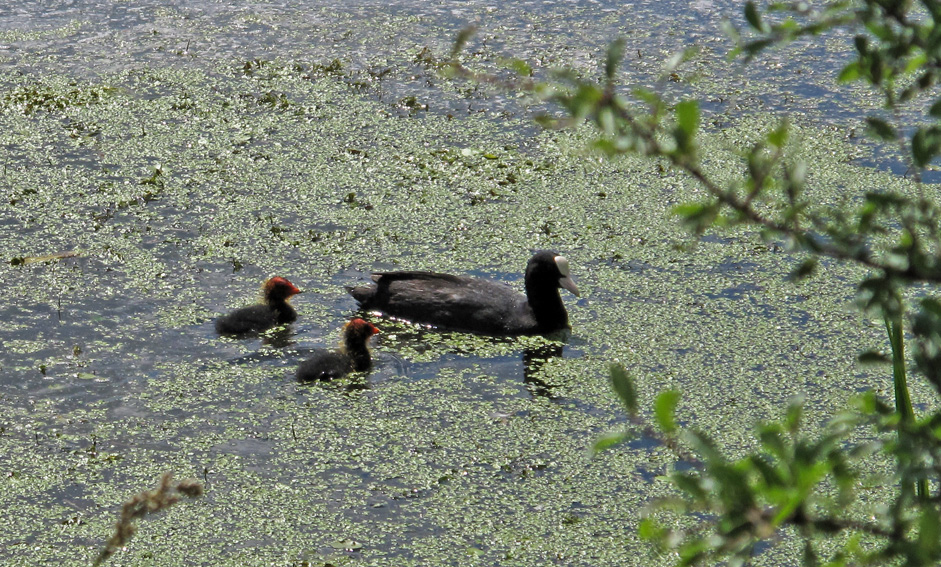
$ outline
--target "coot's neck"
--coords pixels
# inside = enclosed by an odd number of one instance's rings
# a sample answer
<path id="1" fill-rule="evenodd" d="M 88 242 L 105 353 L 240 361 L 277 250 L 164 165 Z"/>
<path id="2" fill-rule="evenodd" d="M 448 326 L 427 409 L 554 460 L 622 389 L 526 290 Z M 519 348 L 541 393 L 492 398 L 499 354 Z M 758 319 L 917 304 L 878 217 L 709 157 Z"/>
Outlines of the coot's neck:
<path id="1" fill-rule="evenodd" d="M 568 316 L 556 285 L 546 285 L 545 281 L 539 283 L 528 280 L 525 284 L 527 299 L 538 325 L 543 332 L 548 332 L 568 328 Z"/>
<path id="2" fill-rule="evenodd" d="M 343 350 L 349 357 L 351 361 L 353 370 L 359 372 L 370 369 L 372 365 L 369 351 L 366 345 L 353 344 L 349 341 L 346 341 L 344 345 Z"/>
<path id="3" fill-rule="evenodd" d="M 286 299 L 278 298 L 268 298 L 267 303 L 270 309 L 271 309 L 277 313 L 277 319 L 278 323 L 287 323 L 296 320 L 297 314 L 294 308 L 288 303 Z"/>

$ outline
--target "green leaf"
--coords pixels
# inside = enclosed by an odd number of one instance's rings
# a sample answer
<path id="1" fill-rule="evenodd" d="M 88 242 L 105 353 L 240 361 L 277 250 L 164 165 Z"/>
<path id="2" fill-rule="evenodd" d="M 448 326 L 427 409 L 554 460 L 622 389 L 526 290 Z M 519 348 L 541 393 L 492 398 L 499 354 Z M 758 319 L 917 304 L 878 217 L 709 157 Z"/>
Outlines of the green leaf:
<path id="1" fill-rule="evenodd" d="M 759 437 L 765 450 L 779 459 L 786 459 L 788 452 L 788 445 L 782 435 L 782 429 L 779 423 L 765 424 L 759 429 Z"/>
<path id="2" fill-rule="evenodd" d="M 548 83 L 541 82 L 534 85 L 533 93 L 539 98 L 543 100 L 547 100 L 554 97 L 558 95 L 558 89 L 554 86 Z"/>
<path id="3" fill-rule="evenodd" d="M 904 72 L 907 74 L 911 73 L 916 70 L 923 67 L 927 65 L 927 57 L 925 53 L 921 52 L 913 56 L 907 63 L 905 67 Z"/>
<path id="4" fill-rule="evenodd" d="M 869 51 L 869 38 L 863 35 L 858 35 L 854 37 L 854 44 L 857 51 L 860 55 L 865 56 Z"/>
<path id="5" fill-rule="evenodd" d="M 618 65 L 623 58 L 625 46 L 625 41 L 623 38 L 619 38 L 610 44 L 607 50 L 605 66 L 605 76 L 610 81 L 614 79 Z"/>
<path id="6" fill-rule="evenodd" d="M 818 266 L 818 262 L 816 258 L 813 257 L 806 259 L 790 273 L 789 278 L 793 281 L 800 281 L 814 274 Z"/>
<path id="7" fill-rule="evenodd" d="M 933 117 L 941 119 L 941 99 L 939 99 L 931 106 L 929 110 L 929 114 Z"/>
<path id="8" fill-rule="evenodd" d="M 708 208 L 708 205 L 701 203 L 686 203 L 674 206 L 672 210 L 673 214 L 684 218 L 695 217 L 701 215 L 704 209 Z"/>
<path id="9" fill-rule="evenodd" d="M 869 76 L 873 85 L 881 85 L 884 78 L 885 67 L 883 59 L 879 52 L 875 52 L 871 54 L 868 68 Z"/>
<path id="10" fill-rule="evenodd" d="M 744 45 L 743 50 L 746 54 L 747 59 L 755 56 L 759 52 L 770 46 L 774 45 L 774 40 L 768 39 L 758 40 L 750 42 Z"/>
<path id="11" fill-rule="evenodd" d="M 599 111 L 597 115 L 597 120 L 598 126 L 604 134 L 609 135 L 614 133 L 616 125 L 615 115 L 613 109 L 608 106 L 604 106 Z"/>
<path id="12" fill-rule="evenodd" d="M 726 461 L 724 457 L 716 448 L 714 443 L 708 436 L 701 432 L 691 430 L 687 430 L 683 432 L 682 438 L 701 458 L 708 466 L 722 466 Z"/>
<path id="13" fill-rule="evenodd" d="M 612 363 L 609 367 L 609 375 L 612 387 L 620 399 L 628 413 L 632 416 L 636 416 L 638 408 L 636 390 L 633 381 L 621 363 Z"/>
<path id="14" fill-rule="evenodd" d="M 663 539 L 668 535 L 669 531 L 667 528 L 661 527 L 655 520 L 648 518 L 644 518 L 638 527 L 638 534 L 640 538 L 650 541 L 658 541 Z"/>
<path id="15" fill-rule="evenodd" d="M 741 44 L 741 33 L 736 25 L 729 20 L 724 18 L 720 24 L 720 28 L 724 37 L 735 45 Z"/>
<path id="16" fill-rule="evenodd" d="M 610 156 L 614 156 L 619 154 L 623 151 L 629 151 L 629 147 L 624 149 L 611 140 L 602 138 L 604 139 L 599 139 L 592 142 L 591 147 Z"/>
<path id="17" fill-rule="evenodd" d="M 796 435 L 800 425 L 800 421 L 803 414 L 803 397 L 797 396 L 788 402 L 785 418 L 785 425 L 787 429 L 792 435 Z"/>
<path id="18" fill-rule="evenodd" d="M 801 186 L 802 187 L 805 181 L 807 170 L 807 165 L 805 161 L 801 160 L 796 162 L 786 170 L 788 179 L 790 183 L 789 186 L 798 193 Z"/>
<path id="19" fill-rule="evenodd" d="M 698 101 L 694 100 L 688 100 L 678 103 L 675 108 L 677 125 L 683 132 L 689 136 L 693 136 L 698 129 L 700 117 Z"/>
<path id="20" fill-rule="evenodd" d="M 510 64 L 510 68 L 520 76 L 523 77 L 528 77 L 532 76 L 533 72 L 532 67 L 524 61 L 517 59 L 513 59 Z"/>
<path id="21" fill-rule="evenodd" d="M 664 77 L 668 76 L 676 70 L 679 65 L 683 62 L 684 58 L 684 52 L 676 52 L 668 59 L 664 66 Z"/>
<path id="22" fill-rule="evenodd" d="M 719 211 L 718 206 L 714 204 L 694 203 L 679 204 L 673 208 L 673 213 L 678 216 L 682 217 L 684 225 L 695 233 L 700 234 L 710 227 L 716 222 Z"/>
<path id="23" fill-rule="evenodd" d="M 857 301 L 864 311 L 894 318 L 902 312 L 902 306 L 897 287 L 897 282 L 889 277 L 872 276 L 862 281 L 857 287 Z"/>
<path id="24" fill-rule="evenodd" d="M 895 129 L 883 120 L 873 117 L 867 117 L 866 119 L 867 127 L 866 128 L 867 132 L 871 137 L 885 141 L 894 141 L 896 138 L 896 133 Z"/>
<path id="25" fill-rule="evenodd" d="M 718 491 L 723 506 L 733 518 L 740 517 L 754 507 L 755 499 L 754 488 L 744 470 L 739 467 L 724 464 L 720 459 L 710 460 L 708 471 L 718 485 Z"/>
<path id="26" fill-rule="evenodd" d="M 925 298 L 920 303 L 920 309 L 915 316 L 912 328 L 912 332 L 914 336 L 914 357 L 918 368 L 937 390 L 941 391 L 941 302 L 933 298 Z"/>
<path id="27" fill-rule="evenodd" d="M 544 128 L 549 129 L 554 129 L 559 125 L 560 121 L 554 117 L 544 114 L 540 114 L 542 115 L 537 115 L 533 118 L 535 122 Z"/>
<path id="28" fill-rule="evenodd" d="M 658 425 L 664 433 L 670 434 L 676 431 L 675 414 L 675 410 L 680 398 L 680 392 L 671 390 L 660 393 L 657 397 L 655 403 L 655 415 Z"/>
<path id="29" fill-rule="evenodd" d="M 695 46 L 686 48 L 682 51 L 677 52 L 670 56 L 664 65 L 664 73 L 668 75 L 673 72 L 683 63 L 691 59 L 700 52 L 700 48 Z"/>
<path id="30" fill-rule="evenodd" d="M 632 91 L 633 96 L 637 98 L 640 101 L 653 106 L 659 106 L 662 101 L 661 97 L 653 91 L 643 88 L 637 88 Z"/>
<path id="31" fill-rule="evenodd" d="M 935 506 L 924 506 L 918 523 L 919 527 L 918 532 L 918 545 L 921 552 L 920 556 L 926 558 L 931 557 L 937 559 L 941 545 L 941 521 Z"/>
<path id="32" fill-rule="evenodd" d="M 787 122 L 786 121 L 781 123 L 778 127 L 767 135 L 767 141 L 774 146 L 779 148 L 783 147 L 787 140 L 789 129 Z"/>
<path id="33" fill-rule="evenodd" d="M 609 432 L 597 438 L 591 448 L 591 454 L 595 455 L 627 440 L 631 437 L 627 432 Z"/>
<path id="34" fill-rule="evenodd" d="M 691 565 L 697 565 L 704 562 L 705 558 L 707 558 L 712 548 L 715 544 L 712 541 L 705 538 L 689 538 L 684 540 L 675 553 L 678 555 L 679 559 L 678 565 L 686 566 Z M 739 561 L 731 564 L 733 567 L 737 567 L 745 562 Z"/>
<path id="35" fill-rule="evenodd" d="M 761 476 L 764 484 L 770 487 L 775 487 L 783 485 L 784 483 L 783 479 L 777 470 L 761 455 L 750 455 L 749 460 Z"/>
<path id="36" fill-rule="evenodd" d="M 702 488 L 702 480 L 697 475 L 683 474 L 679 473 L 672 475 L 672 482 L 677 488 L 685 492 L 695 500 L 700 501 L 704 501 L 708 500 L 708 492 Z"/>
<path id="37" fill-rule="evenodd" d="M 745 4 L 744 13 L 746 20 L 753 29 L 763 33 L 768 30 L 762 20 L 755 3 L 750 1 Z"/>
<path id="38" fill-rule="evenodd" d="M 581 119 L 593 114 L 599 101 L 603 98 L 604 94 L 601 88 L 594 85 L 588 84 L 582 84 L 578 88 L 574 95 L 567 99 L 561 101 L 566 107 L 574 118 Z"/>
<path id="39" fill-rule="evenodd" d="M 938 153 L 941 148 L 941 139 L 937 129 L 920 127 L 913 136 L 911 144 L 913 160 L 916 166 L 921 168 L 926 166 Z"/>
<path id="40" fill-rule="evenodd" d="M 854 61 L 845 66 L 838 75 L 837 82 L 844 83 L 851 82 L 859 79 L 861 76 L 859 63 Z"/>
<path id="41" fill-rule="evenodd" d="M 457 57 L 464 48 L 469 39 L 476 33 L 476 26 L 472 25 L 464 28 L 459 33 L 452 48 L 451 54 L 450 55 L 452 60 L 457 58 Z"/>

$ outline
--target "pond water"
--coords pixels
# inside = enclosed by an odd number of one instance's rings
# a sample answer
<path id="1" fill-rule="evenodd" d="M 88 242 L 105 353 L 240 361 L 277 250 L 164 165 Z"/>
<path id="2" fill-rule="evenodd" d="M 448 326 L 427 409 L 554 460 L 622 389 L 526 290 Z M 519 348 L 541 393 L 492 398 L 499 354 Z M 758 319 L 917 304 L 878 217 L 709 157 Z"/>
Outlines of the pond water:
<path id="1" fill-rule="evenodd" d="M 0 472 L 0 558 L 5 565 L 88 562 L 101 549 L 126 498 L 154 486 L 163 471 L 204 481 L 206 495 L 142 522 L 135 540 L 113 560 L 123 565 L 381 565 L 478 564 L 650 565 L 670 563 L 634 535 L 646 502 L 671 492 L 663 477 L 677 464 L 671 452 L 645 438 L 589 459 L 587 449 L 598 436 L 624 425 L 625 417 L 607 384 L 606 365 L 620 360 L 637 379 L 645 406 L 664 388 L 683 391 L 680 419 L 708 432 L 733 453 L 752 447 L 751 423 L 777 417 L 791 396 L 805 395 L 819 425 L 853 393 L 869 388 L 888 393 L 886 373 L 854 364 L 857 351 L 884 344 L 882 330 L 853 311 L 853 269 L 829 264 L 801 287 L 785 281 L 795 259 L 743 232 L 707 238 L 693 248 L 668 211 L 698 195 L 695 185 L 640 160 L 601 161 L 585 150 L 591 132 L 543 132 L 530 121 L 541 105 L 512 94 L 439 77 L 437 70 L 459 30 L 474 22 L 480 30 L 465 52 L 469 64 L 494 71 L 508 55 L 531 61 L 540 76 L 563 64 L 595 77 L 607 42 L 622 35 L 631 42 L 621 81 L 704 97 L 719 127 L 708 134 L 711 166 L 721 170 L 748 137 L 772 124 L 768 110 L 794 113 L 797 153 L 815 164 L 814 189 L 824 204 L 866 185 L 913 191 L 904 179 L 891 176 L 892 157 L 878 162 L 849 133 L 870 101 L 831 83 L 846 44 L 836 35 L 821 48 L 800 45 L 744 71 L 722 62 L 728 43 L 717 30 L 722 17 L 739 18 L 734 2 L 356 2 L 59 2 L 0 5 L 0 286 Z M 344 288 L 364 281 L 372 270 L 421 269 L 478 275 L 520 286 L 525 261 L 536 248 L 566 254 L 583 298 L 562 293 L 573 324 L 571 337 L 501 339 L 435 331 L 376 318 L 375 370 L 328 384 L 297 384 L 293 369 L 312 349 L 334 346 L 343 323 L 358 312 Z M 293 300 L 300 319 L 281 331 L 239 340 L 216 336 L 213 318 L 254 300 L 264 278 L 285 276 L 306 291 Z M 678 83 L 657 81 L 664 59 L 690 42 L 703 46 Z M 780 565 L 800 544 L 786 540 L 757 559 Z"/>

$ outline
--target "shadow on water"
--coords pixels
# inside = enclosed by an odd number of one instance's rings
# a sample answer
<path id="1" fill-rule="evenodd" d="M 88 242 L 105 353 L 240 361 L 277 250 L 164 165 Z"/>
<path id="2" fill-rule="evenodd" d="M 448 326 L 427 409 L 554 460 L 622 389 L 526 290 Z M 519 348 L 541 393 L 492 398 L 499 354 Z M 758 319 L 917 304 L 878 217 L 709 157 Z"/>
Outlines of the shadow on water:
<path id="1" fill-rule="evenodd" d="M 523 353 L 523 378 L 528 390 L 535 396 L 541 396 L 553 400 L 559 398 L 553 391 L 554 386 L 544 379 L 545 374 L 542 370 L 544 365 L 550 360 L 556 358 L 563 358 L 563 343 L 551 343 L 538 347 L 525 349 Z"/>
<path id="2" fill-rule="evenodd" d="M 248 339 L 258 341 L 260 350 L 255 353 L 244 355 L 230 361 L 233 364 L 248 364 L 260 361 L 285 358 L 278 350 L 285 349 L 297 343 L 292 326 L 287 325 L 278 327 L 261 334 L 255 333 L 249 333 L 225 338 L 240 340 Z"/>
<path id="3" fill-rule="evenodd" d="M 557 400 L 561 398 L 555 391 L 559 385 L 551 383 L 545 368 L 546 364 L 554 359 L 582 357 L 583 352 L 570 346 L 568 342 L 570 337 L 540 338 L 493 337 L 440 331 L 384 319 L 376 323 L 385 329 L 379 339 L 380 352 L 374 352 L 374 369 L 367 382 L 379 382 L 404 377 L 408 380 L 435 380 L 444 369 L 466 371 L 492 377 L 502 386 L 510 384 L 520 386 L 519 395 Z M 482 382 L 473 387 L 485 398 L 497 395 L 486 391 L 491 387 Z M 369 385 L 358 385 L 354 389 L 361 389 Z"/>

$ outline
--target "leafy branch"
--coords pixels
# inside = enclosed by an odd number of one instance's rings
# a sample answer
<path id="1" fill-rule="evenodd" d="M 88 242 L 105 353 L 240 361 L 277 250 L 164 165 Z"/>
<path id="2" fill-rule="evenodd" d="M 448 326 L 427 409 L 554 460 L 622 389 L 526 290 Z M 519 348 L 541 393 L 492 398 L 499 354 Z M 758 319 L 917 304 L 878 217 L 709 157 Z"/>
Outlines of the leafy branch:
<path id="1" fill-rule="evenodd" d="M 690 471 L 672 473 L 672 481 L 685 497 L 660 499 L 650 504 L 639 535 L 678 557 L 677 565 L 692 565 L 725 557 L 740 565 L 756 555 L 759 542 L 778 538 L 787 528 L 794 528 L 804 539 L 804 565 L 817 565 L 824 561 L 813 544 L 816 539 L 843 533 L 854 534 L 847 546 L 825 560 L 835 564 L 857 563 L 873 565 L 904 559 L 910 565 L 934 565 L 941 557 L 939 498 L 918 501 L 910 488 L 901 490 L 888 508 L 887 517 L 852 517 L 857 487 L 865 482 L 856 465 L 880 452 L 907 464 L 903 478 L 938 477 L 937 457 L 941 457 L 937 434 L 938 416 L 919 422 L 900 421 L 896 412 L 870 392 L 856 400 L 856 407 L 831 419 L 822 435 L 813 440 L 801 434 L 803 415 L 801 399 L 790 402 L 781 420 L 758 425 L 759 450 L 736 460 L 727 458 L 710 438 L 701 432 L 676 428 L 673 412 L 680 395 L 675 392 L 661 393 L 654 405 L 655 427 L 640 416 L 633 379 L 621 365 L 610 366 L 611 384 L 632 420 L 625 430 L 599 439 L 594 448 L 597 452 L 642 433 L 673 449 L 677 457 L 694 466 Z M 690 534 L 654 519 L 657 510 L 709 516 Z M 878 434 L 875 441 L 855 442 L 866 427 Z M 868 549 L 861 548 L 859 538 L 867 538 Z M 663 404 L 664 395 L 671 401 Z"/>
<path id="2" fill-rule="evenodd" d="M 743 56 L 746 62 L 760 59 L 766 50 L 800 40 L 815 41 L 819 35 L 838 29 L 853 34 L 853 55 L 837 77 L 841 83 L 860 82 L 880 93 L 886 111 L 866 117 L 867 132 L 876 143 L 898 145 L 917 185 L 917 196 L 872 189 L 838 207 L 819 206 L 807 193 L 809 164 L 790 157 L 789 125 L 785 119 L 741 152 L 741 172 L 730 181 L 720 181 L 704 164 L 700 149 L 701 121 L 699 103 L 692 99 L 671 103 L 655 91 L 639 88 L 625 95 L 615 81 L 626 43 L 617 40 L 609 46 L 600 80 L 585 79 L 570 71 L 555 72 L 548 81 L 537 81 L 524 61 L 511 64 L 515 78 L 471 71 L 459 56 L 474 30 L 464 30 L 454 45 L 449 73 L 456 77 L 532 94 L 562 110 L 560 116 L 537 117 L 544 126 L 560 128 L 589 123 L 597 130 L 594 146 L 609 155 L 634 154 L 659 160 L 696 181 L 709 197 L 673 209 L 696 235 L 713 228 L 754 227 L 766 241 L 778 239 L 807 257 L 792 272 L 796 280 L 811 275 L 821 257 L 869 268 L 856 287 L 860 307 L 883 316 L 892 351 L 891 361 L 874 352 L 864 353 L 860 360 L 892 362 L 895 408 L 883 403 L 871 392 L 861 397 L 855 408 L 832 419 L 822 436 L 813 440 L 800 435 L 801 404 L 791 403 L 783 420 L 758 426 L 759 450 L 737 460 L 728 459 L 706 435 L 677 427 L 674 412 L 680 397 L 677 392 L 661 392 L 654 404 L 655 426 L 640 416 L 634 383 L 622 367 L 611 368 L 612 385 L 630 416 L 629 430 L 608 435 L 596 441 L 595 450 L 605 449 L 640 431 L 664 443 L 695 470 L 673 474 L 673 483 L 687 498 L 659 502 L 658 507 L 707 514 L 707 534 L 686 534 L 647 519 L 640 534 L 677 553 L 680 566 L 731 557 L 733 565 L 748 562 L 760 542 L 774 538 L 785 528 L 796 529 L 804 539 L 803 563 L 935 565 L 941 558 L 941 411 L 916 417 L 908 391 L 904 338 L 910 336 L 915 368 L 941 393 L 941 301 L 930 296 L 920 299 L 914 316 L 907 318 L 903 292 L 914 284 L 941 284 L 941 209 L 924 188 L 921 174 L 941 153 L 941 100 L 935 88 L 941 78 L 941 8 L 939 0 L 862 0 L 855 2 L 839 0 L 813 6 L 805 2 L 775 2 L 762 9 L 748 1 L 743 12 L 749 31 L 727 27 L 738 44 L 732 56 Z M 883 510 L 860 519 L 850 509 L 860 477 L 854 464 L 879 456 L 892 465 L 898 487 Z M 839 533 L 850 537 L 823 560 L 815 542 Z M 696 53 L 689 48 L 666 62 L 665 77 Z M 876 441 L 858 442 L 861 427 L 872 428 Z"/>
<path id="3" fill-rule="evenodd" d="M 915 203 L 897 195 L 869 192 L 855 212 L 811 211 L 811 203 L 802 197 L 808 167 L 804 162 L 786 163 L 785 150 L 789 138 L 786 120 L 746 151 L 744 179 L 725 188 L 703 169 L 697 141 L 701 115 L 695 99 L 676 103 L 669 114 L 667 102 L 652 90 L 635 89 L 633 104 L 617 92 L 615 76 L 624 48 L 624 40 L 616 41 L 609 47 L 604 65 L 606 79 L 600 85 L 566 72 L 556 74 L 557 83 L 542 83 L 525 76 L 506 78 L 470 70 L 458 59 L 459 49 L 453 54 L 451 71 L 455 76 L 504 88 L 529 92 L 564 109 L 566 118 L 538 117 L 541 124 L 561 128 L 587 121 L 595 125 L 600 135 L 594 146 L 610 155 L 632 153 L 666 160 L 698 182 L 713 197 L 709 201 L 682 205 L 675 210 L 697 235 L 714 226 L 745 224 L 760 228 L 765 238 L 784 237 L 791 248 L 840 260 L 851 261 L 883 273 L 884 277 L 874 280 L 873 287 L 887 288 L 916 281 L 941 283 L 941 239 L 941 212 L 935 203 L 923 199 Z M 887 234 L 895 219 L 903 222 L 897 245 L 878 254 L 872 238 Z M 792 38 L 812 31 L 801 30 L 785 35 L 778 28 L 791 28 L 782 24 L 771 29 L 776 37 Z M 795 271 L 795 276 L 807 276 L 813 272 L 813 260 Z M 670 62 L 669 72 L 693 53 L 687 51 Z M 895 311 L 884 292 L 877 296 L 877 303 Z M 455 47 L 468 40 L 473 30 L 465 30 Z M 754 54 L 758 49 L 754 42 L 742 49 Z M 832 19 L 829 25 L 845 21 L 845 17 Z M 764 210 L 780 211 L 773 217 Z M 779 196 L 769 194 L 776 188 Z"/>

